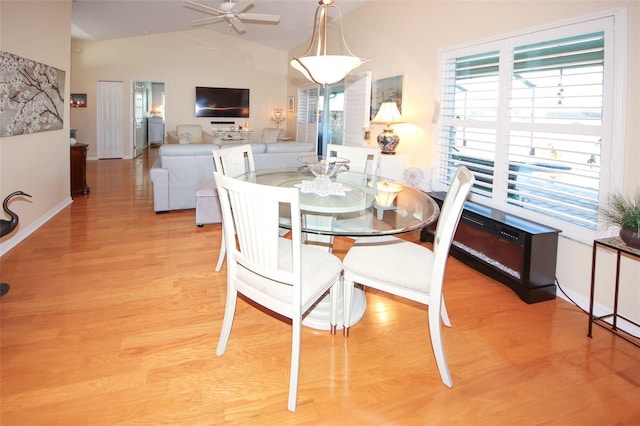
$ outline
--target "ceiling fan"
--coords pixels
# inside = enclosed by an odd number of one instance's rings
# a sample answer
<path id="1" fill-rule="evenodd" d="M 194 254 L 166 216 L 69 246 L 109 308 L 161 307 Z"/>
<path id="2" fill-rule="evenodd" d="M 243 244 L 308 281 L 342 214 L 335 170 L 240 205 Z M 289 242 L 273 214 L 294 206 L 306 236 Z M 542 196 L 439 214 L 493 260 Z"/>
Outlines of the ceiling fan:
<path id="1" fill-rule="evenodd" d="M 280 19 L 279 15 L 244 13 L 242 12 L 250 7 L 254 2 L 253 0 L 246 0 L 235 3 L 232 1 L 225 1 L 217 8 L 212 7 L 193 2 L 194 1 L 184 0 L 184 6 L 191 9 L 208 14 L 213 16 L 192 21 L 190 25 L 195 26 L 206 25 L 219 22 L 226 20 L 237 32 L 242 33 L 246 32 L 246 28 L 242 21 L 246 20 L 249 21 L 278 23 Z"/>

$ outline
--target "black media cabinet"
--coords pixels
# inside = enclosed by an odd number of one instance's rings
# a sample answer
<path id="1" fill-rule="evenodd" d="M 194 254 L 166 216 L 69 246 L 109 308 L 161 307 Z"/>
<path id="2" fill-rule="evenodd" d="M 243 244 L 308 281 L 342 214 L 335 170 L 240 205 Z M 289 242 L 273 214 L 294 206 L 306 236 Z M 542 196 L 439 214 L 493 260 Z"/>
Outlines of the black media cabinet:
<path id="1" fill-rule="evenodd" d="M 525 302 L 534 303 L 554 299 L 556 294 L 555 278 L 558 236 L 560 230 L 543 225 L 467 200 L 454 239 L 450 253 L 456 258 L 475 269 L 508 286 Z M 435 224 L 421 230 L 421 241 L 433 241 Z M 445 191 L 428 193 L 441 205 L 446 195 Z"/>

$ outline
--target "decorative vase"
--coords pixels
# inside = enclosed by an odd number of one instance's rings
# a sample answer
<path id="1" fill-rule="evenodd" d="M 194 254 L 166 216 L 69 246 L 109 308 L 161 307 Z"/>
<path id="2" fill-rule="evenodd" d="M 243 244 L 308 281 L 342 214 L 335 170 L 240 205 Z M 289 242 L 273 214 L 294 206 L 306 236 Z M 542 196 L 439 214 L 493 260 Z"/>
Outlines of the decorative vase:
<path id="1" fill-rule="evenodd" d="M 379 146 L 382 154 L 386 154 L 391 155 L 395 154 L 395 150 L 399 142 L 399 137 L 393 133 L 393 129 L 386 129 L 378 135 L 377 140 Z"/>
<path id="2" fill-rule="evenodd" d="M 629 246 L 636 249 L 640 249 L 640 234 L 632 229 L 624 227 L 620 229 L 620 238 Z"/>

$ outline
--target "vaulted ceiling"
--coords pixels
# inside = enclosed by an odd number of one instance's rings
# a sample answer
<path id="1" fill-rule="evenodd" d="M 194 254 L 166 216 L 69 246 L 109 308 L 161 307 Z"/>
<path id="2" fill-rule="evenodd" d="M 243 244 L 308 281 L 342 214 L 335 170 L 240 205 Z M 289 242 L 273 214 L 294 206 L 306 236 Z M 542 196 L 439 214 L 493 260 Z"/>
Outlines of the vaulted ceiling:
<path id="1" fill-rule="evenodd" d="M 208 17 L 207 14 L 185 7 L 183 0 L 73 0 L 72 38 L 77 39 L 100 40 L 182 31 L 193 29 L 191 21 Z M 248 13 L 280 15 L 280 23 L 257 23 L 245 21 L 246 33 L 239 34 L 226 20 L 197 28 L 204 28 L 244 39 L 282 50 L 289 50 L 309 39 L 312 33 L 314 12 L 318 4 L 318 0 L 254 0 L 253 5 L 243 11 Z M 336 4 L 344 16 L 368 0 L 336 0 Z M 198 3 L 217 8 L 224 0 L 193 0 Z M 329 17 L 334 18 L 338 15 L 331 13 Z M 234 0 L 238 3 L 242 0 Z"/>

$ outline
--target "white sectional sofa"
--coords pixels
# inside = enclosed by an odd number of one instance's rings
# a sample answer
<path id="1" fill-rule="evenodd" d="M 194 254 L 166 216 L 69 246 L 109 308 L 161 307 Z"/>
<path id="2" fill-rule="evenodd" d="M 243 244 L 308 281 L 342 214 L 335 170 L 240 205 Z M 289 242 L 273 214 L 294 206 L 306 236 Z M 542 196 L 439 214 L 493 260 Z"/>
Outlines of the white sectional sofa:
<path id="1" fill-rule="evenodd" d="M 150 177 L 153 185 L 154 209 L 156 213 L 195 208 L 196 202 L 196 191 L 199 182 L 205 180 L 213 181 L 213 150 L 233 145 L 228 143 L 222 144 L 173 144 L 160 146 L 158 158 L 150 168 Z M 251 143 L 256 169 L 300 166 L 299 157 L 316 154 L 316 148 L 314 144 L 301 142 L 288 142 L 266 143 Z"/>

